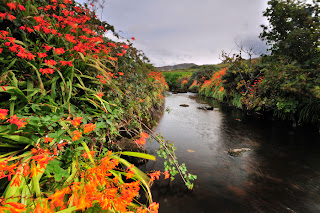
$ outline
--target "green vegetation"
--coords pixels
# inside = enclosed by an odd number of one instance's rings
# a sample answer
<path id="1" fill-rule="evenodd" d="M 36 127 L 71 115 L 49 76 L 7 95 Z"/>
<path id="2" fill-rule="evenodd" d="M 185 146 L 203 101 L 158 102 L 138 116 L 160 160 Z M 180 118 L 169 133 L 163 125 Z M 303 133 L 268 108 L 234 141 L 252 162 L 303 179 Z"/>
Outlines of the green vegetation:
<path id="1" fill-rule="evenodd" d="M 320 62 L 320 35 L 319 31 L 320 27 L 320 11 L 319 0 L 313 0 L 313 4 L 306 4 L 305 1 L 297 0 L 286 1 L 282 0 L 270 0 L 268 3 L 269 7 L 265 11 L 263 15 L 269 19 L 270 26 L 262 25 L 263 31 L 259 36 L 268 43 L 271 47 L 273 57 L 283 57 L 290 63 L 296 62 L 300 65 L 307 68 L 315 68 L 319 66 Z"/>
<path id="2" fill-rule="evenodd" d="M 0 1 L 0 168 L 0 212 L 73 212 L 78 211 L 99 212 L 158 212 L 159 205 L 153 201 L 150 191 L 150 184 L 162 174 L 172 178 L 179 172 L 189 189 L 193 187 L 192 182 L 196 177 L 188 173 L 184 165 L 179 165 L 174 153 L 174 146 L 150 131 L 153 124 L 152 113 L 160 109 L 163 102 L 164 94 L 168 87 L 161 73 L 155 72 L 155 68 L 149 64 L 147 58 L 130 43 L 115 42 L 103 36 L 105 31 L 114 29 L 110 25 L 97 19 L 95 13 L 87 7 L 70 0 L 30 1 L 17 1 L 10 2 Z M 164 172 L 157 171 L 146 175 L 122 156 L 129 156 L 155 160 L 154 156 L 122 150 L 118 145 L 118 141 L 125 138 L 137 146 L 142 146 L 149 136 L 154 137 L 161 145 L 160 156 L 168 156 L 168 161 L 173 163 L 166 165 Z M 140 204 L 135 199 L 139 194 L 140 187 L 147 193 L 148 204 Z"/>
<path id="3" fill-rule="evenodd" d="M 166 71 L 162 72 L 163 75 L 168 85 L 171 90 L 174 90 L 181 87 L 181 83 L 183 79 L 186 79 L 192 74 L 193 70 L 186 69 L 184 70 Z"/>

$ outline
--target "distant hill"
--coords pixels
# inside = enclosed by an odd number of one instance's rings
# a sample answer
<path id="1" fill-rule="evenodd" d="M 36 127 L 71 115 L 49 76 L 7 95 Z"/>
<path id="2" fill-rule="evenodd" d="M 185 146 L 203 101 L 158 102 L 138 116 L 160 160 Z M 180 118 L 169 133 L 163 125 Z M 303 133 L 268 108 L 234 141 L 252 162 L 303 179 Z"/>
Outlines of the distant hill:
<path id="1" fill-rule="evenodd" d="M 184 64 L 180 64 L 169 66 L 156 67 L 157 70 L 160 71 L 168 71 L 180 69 L 187 69 L 194 66 L 199 66 L 193 63 L 182 63 Z"/>

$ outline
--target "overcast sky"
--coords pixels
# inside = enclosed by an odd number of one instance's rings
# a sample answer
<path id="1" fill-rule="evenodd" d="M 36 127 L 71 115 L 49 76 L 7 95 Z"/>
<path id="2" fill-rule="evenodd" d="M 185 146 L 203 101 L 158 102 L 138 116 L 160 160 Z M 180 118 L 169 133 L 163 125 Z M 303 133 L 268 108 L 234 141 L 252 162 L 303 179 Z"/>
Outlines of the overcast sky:
<path id="1" fill-rule="evenodd" d="M 127 38 L 135 37 L 134 46 L 138 49 L 142 50 L 155 66 L 173 65 L 180 63 L 213 64 L 220 63 L 219 56 L 222 50 L 228 52 L 237 50 L 236 42 L 248 47 L 255 47 L 255 51 L 259 54 L 266 52 L 266 46 L 258 37 L 262 30 L 260 25 L 267 23 L 266 18 L 262 17 L 262 12 L 266 9 L 268 0 L 106 0 L 105 7 L 103 13 L 103 20 L 114 26 L 116 31 L 121 31 L 119 34 Z"/>

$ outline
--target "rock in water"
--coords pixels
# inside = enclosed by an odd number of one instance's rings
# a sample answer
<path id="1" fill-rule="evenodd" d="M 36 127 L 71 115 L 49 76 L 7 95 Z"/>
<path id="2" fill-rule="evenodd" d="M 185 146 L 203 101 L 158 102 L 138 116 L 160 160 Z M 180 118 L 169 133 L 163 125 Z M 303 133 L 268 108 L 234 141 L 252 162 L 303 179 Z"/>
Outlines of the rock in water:
<path id="1" fill-rule="evenodd" d="M 215 109 L 211 106 L 199 106 L 196 108 L 203 110 L 213 110 Z"/>
<path id="2" fill-rule="evenodd" d="M 230 149 L 228 150 L 228 154 L 232 156 L 238 156 L 244 152 L 252 150 L 249 148 L 240 148 L 238 149 Z"/>
<path id="3" fill-rule="evenodd" d="M 187 104 L 180 104 L 181 107 L 189 107 L 189 105 Z"/>

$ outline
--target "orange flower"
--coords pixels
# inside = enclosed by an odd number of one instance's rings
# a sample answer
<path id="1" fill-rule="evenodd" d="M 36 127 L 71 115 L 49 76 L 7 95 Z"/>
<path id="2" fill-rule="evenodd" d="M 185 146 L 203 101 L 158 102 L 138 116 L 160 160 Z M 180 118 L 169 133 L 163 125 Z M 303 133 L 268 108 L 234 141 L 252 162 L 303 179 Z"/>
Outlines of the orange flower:
<path id="1" fill-rule="evenodd" d="M 103 98 L 101 97 L 105 94 L 102 92 L 100 93 L 98 93 L 97 96 L 101 98 Z"/>
<path id="2" fill-rule="evenodd" d="M 83 117 L 77 117 L 73 120 L 71 120 L 71 124 L 76 127 L 80 125 L 81 123 L 81 121 Z"/>
<path id="3" fill-rule="evenodd" d="M 61 65 L 62 66 L 66 66 L 67 64 L 70 68 L 72 65 L 72 61 L 60 61 Z"/>
<path id="4" fill-rule="evenodd" d="M 51 201 L 55 207 L 62 207 L 64 204 L 64 198 L 65 194 L 69 194 L 70 192 L 70 188 L 68 187 L 61 190 L 58 190 L 52 195 L 48 197 L 49 201 L 50 199 Z"/>
<path id="5" fill-rule="evenodd" d="M 39 202 L 36 207 L 34 211 L 34 213 L 53 213 L 54 211 L 48 208 L 47 204 L 47 200 L 43 201 L 43 200 Z"/>
<path id="6" fill-rule="evenodd" d="M 82 135 L 82 132 L 81 132 L 77 130 L 76 130 L 72 132 L 72 137 L 73 135 L 72 140 L 72 141 L 76 141 L 80 139 Z"/>
<path id="7" fill-rule="evenodd" d="M 93 157 L 96 151 L 90 151 L 88 155 L 88 153 L 86 152 L 80 156 L 82 156 L 82 157 L 90 159 L 89 158 L 89 154 L 90 156 Z"/>
<path id="8" fill-rule="evenodd" d="M 152 181 L 156 179 L 159 180 L 160 175 L 161 175 L 160 171 L 156 171 L 156 172 L 150 174 L 151 180 Z"/>
<path id="9" fill-rule="evenodd" d="M 7 109 L 0 109 L 0 119 L 6 119 L 7 114 L 9 110 Z"/>
<path id="10" fill-rule="evenodd" d="M 134 164 L 132 164 L 128 167 L 127 168 L 126 173 L 127 171 L 126 175 L 126 179 L 129 179 L 133 177 L 134 175 L 134 170 L 132 169 L 134 166 Z"/>
<path id="11" fill-rule="evenodd" d="M 139 135 L 144 138 L 149 138 L 149 135 L 147 133 L 143 132 Z"/>
<path id="12" fill-rule="evenodd" d="M 166 171 L 164 172 L 165 178 L 166 179 L 170 177 L 170 175 L 169 171 Z"/>
<path id="13" fill-rule="evenodd" d="M 27 210 L 26 207 L 26 205 L 21 203 L 15 202 L 8 202 L 10 203 L 5 203 L 13 207 L 12 209 L 11 207 L 11 212 L 14 213 L 19 213 Z"/>
<path id="14" fill-rule="evenodd" d="M 154 202 L 149 205 L 149 209 L 150 213 L 158 213 L 159 205 L 158 203 Z"/>
<path id="15" fill-rule="evenodd" d="M 84 135 L 86 133 L 90 133 L 92 130 L 93 132 L 96 126 L 96 124 L 90 123 L 88 125 L 87 123 L 84 127 Z"/>
<path id="16" fill-rule="evenodd" d="M 9 186 L 20 186 L 21 180 L 20 181 L 20 177 L 18 174 L 14 179 L 11 185 Z"/>
<path id="17" fill-rule="evenodd" d="M 23 119 L 19 120 L 19 119 L 15 114 L 13 117 L 12 115 L 8 121 L 9 122 L 12 124 L 16 124 L 18 126 L 18 130 L 22 127 L 26 127 L 24 126 L 28 123 L 26 122 L 22 122 L 26 119 L 21 118 Z"/>
<path id="18" fill-rule="evenodd" d="M 146 139 L 143 137 L 139 138 L 141 139 L 136 139 L 135 142 L 139 145 L 144 145 L 146 143 Z"/>
<path id="19" fill-rule="evenodd" d="M 44 139 L 44 143 L 51 143 L 54 138 L 49 137 L 45 137 Z"/>

